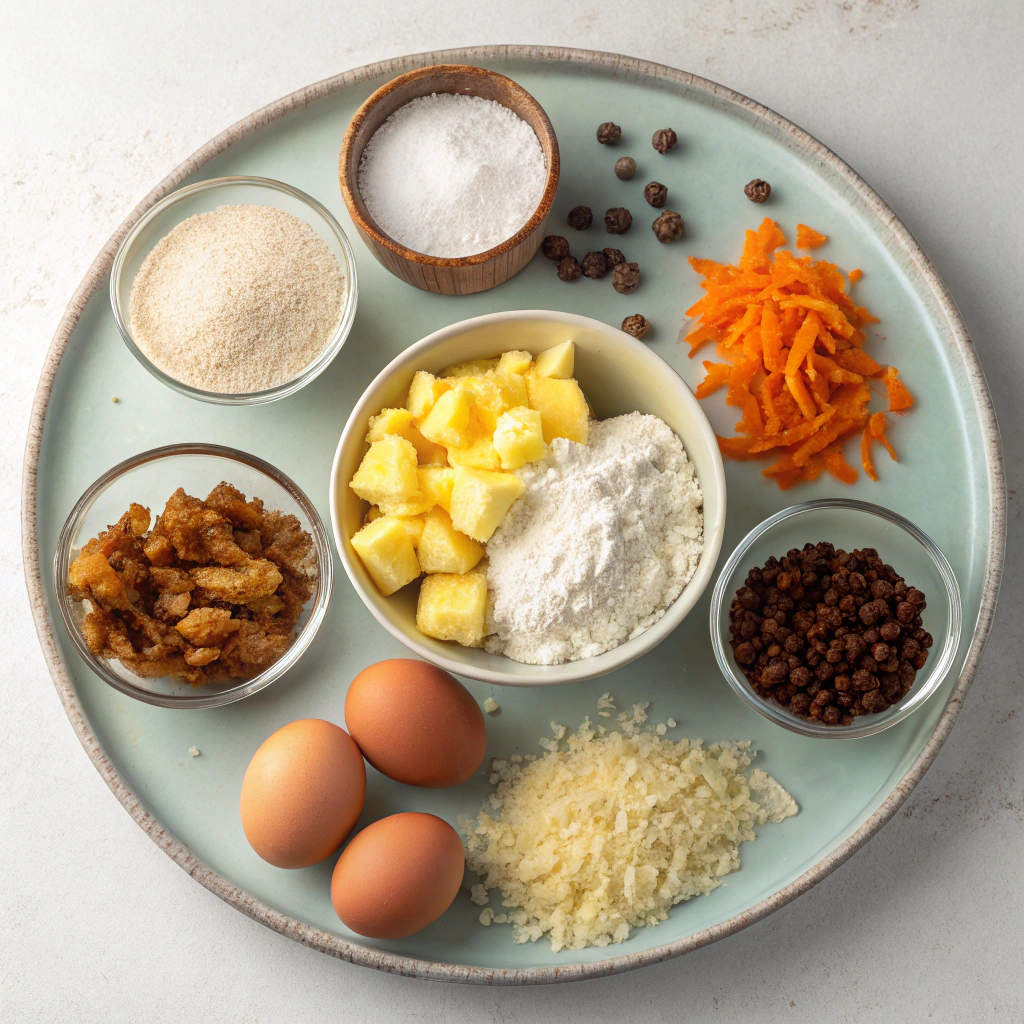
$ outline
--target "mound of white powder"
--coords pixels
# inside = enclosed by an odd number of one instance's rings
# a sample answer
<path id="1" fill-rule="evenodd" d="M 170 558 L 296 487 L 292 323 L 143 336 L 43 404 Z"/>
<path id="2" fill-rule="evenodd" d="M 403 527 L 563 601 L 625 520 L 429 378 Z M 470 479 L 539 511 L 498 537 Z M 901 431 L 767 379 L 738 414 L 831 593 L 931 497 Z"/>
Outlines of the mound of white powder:
<path id="1" fill-rule="evenodd" d="M 657 416 L 634 413 L 592 423 L 587 446 L 556 438 L 546 459 L 517 471 L 527 487 L 488 542 L 488 650 L 527 664 L 554 664 L 596 656 L 643 632 L 661 617 L 691 579 L 703 549 L 703 498 L 692 466 L 677 435 Z"/>
<path id="2" fill-rule="evenodd" d="M 530 220 L 543 195 L 547 175 L 544 155 L 534 129 L 510 109 L 492 100 L 457 94 L 431 94 L 411 101 L 394 112 L 373 135 L 362 154 L 358 177 L 359 192 L 374 222 L 395 241 L 419 253 L 444 258 L 469 256 L 489 250 L 517 233 Z"/>

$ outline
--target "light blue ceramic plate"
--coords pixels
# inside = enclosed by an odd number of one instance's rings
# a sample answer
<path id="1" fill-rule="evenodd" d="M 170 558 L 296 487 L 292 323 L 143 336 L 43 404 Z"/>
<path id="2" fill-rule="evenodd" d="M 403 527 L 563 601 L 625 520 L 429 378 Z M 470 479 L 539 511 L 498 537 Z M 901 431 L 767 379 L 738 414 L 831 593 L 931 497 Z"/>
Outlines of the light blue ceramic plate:
<path id="1" fill-rule="evenodd" d="M 607 974 L 679 954 L 749 924 L 815 883 L 885 823 L 931 762 L 972 679 L 994 607 L 1003 547 L 1003 489 L 998 435 L 984 380 L 956 309 L 923 253 L 881 200 L 835 156 L 777 115 L 720 87 L 674 70 L 621 57 L 578 51 L 502 47 L 413 56 L 350 72 L 292 95 L 245 120 L 208 145 L 155 189 L 101 253 L 72 302 L 43 372 L 27 452 L 24 537 L 29 585 L 39 632 L 59 693 L 85 747 L 118 798 L 160 846 L 201 882 L 243 911 L 293 937 L 343 958 L 393 971 L 449 980 L 526 984 Z M 678 630 L 644 659 L 598 681 L 529 691 L 469 684 L 479 700 L 492 694 L 503 710 L 489 721 L 489 756 L 532 751 L 552 720 L 577 725 L 607 688 L 621 703 L 650 700 L 652 716 L 676 718 L 681 736 L 752 739 L 762 752 L 758 762 L 794 793 L 802 812 L 743 849 L 743 867 L 710 895 L 682 904 L 658 927 L 639 930 L 622 946 L 553 955 L 545 942 L 515 946 L 506 927 L 482 928 L 466 891 L 438 923 L 408 940 L 375 942 L 349 934 L 334 916 L 328 895 L 331 862 L 300 872 L 281 872 L 258 859 L 245 842 L 236 809 L 240 782 L 250 755 L 268 734 L 291 719 L 316 716 L 341 722 L 346 687 L 356 670 L 405 650 L 378 625 L 342 578 L 323 628 L 297 667 L 268 689 L 240 703 L 210 711 L 174 712 L 141 704 L 112 690 L 82 664 L 57 618 L 49 571 L 61 523 L 82 491 L 112 464 L 142 450 L 178 441 L 211 441 L 252 452 L 287 472 L 327 516 L 330 462 L 345 418 L 367 383 L 402 348 L 446 324 L 499 309 L 558 308 L 615 323 L 640 311 L 656 325 L 649 343 L 693 385 L 702 373 L 676 343 L 683 312 L 700 294 L 687 255 L 735 259 L 742 232 L 767 213 L 779 220 L 791 238 L 798 219 L 831 236 L 820 255 L 866 272 L 858 294 L 882 318 L 871 346 L 876 357 L 899 364 L 919 403 L 891 432 L 901 464 L 880 460 L 881 482 L 842 491 L 896 509 L 930 534 L 949 557 L 963 594 L 965 630 L 954 670 L 936 696 L 910 718 L 878 736 L 845 744 L 804 738 L 774 726 L 743 704 L 718 673 L 708 636 L 707 593 Z M 336 180 L 337 153 L 345 126 L 357 106 L 384 81 L 415 66 L 444 62 L 485 64 L 521 82 L 545 107 L 558 133 L 564 170 L 550 226 L 556 232 L 571 206 L 626 207 L 635 215 L 631 233 L 613 240 L 595 225 L 585 237 L 566 230 L 578 252 L 614 243 L 643 266 L 643 287 L 623 298 L 606 281 L 563 284 L 542 257 L 499 289 L 459 299 L 426 294 L 397 282 L 355 241 L 361 300 L 351 336 L 334 364 L 302 392 L 268 406 L 230 409 L 192 401 L 163 386 L 133 360 L 118 336 L 104 287 L 116 245 L 145 208 L 186 181 L 236 173 L 288 181 L 327 205 L 354 239 Z M 724 553 L 762 518 L 789 503 L 839 491 L 826 477 L 788 497 L 763 480 L 752 465 L 728 464 L 729 512 Z M 477 809 L 489 787 L 483 777 L 454 790 L 424 792 L 391 783 L 370 770 L 365 820 L 402 809 L 430 810 L 450 820 Z M 642 200 L 644 183 L 662 181 L 688 227 L 683 242 L 661 246 L 648 228 L 655 214 Z M 608 118 L 623 126 L 624 142 L 614 150 L 596 145 L 595 127 Z M 653 152 L 649 136 L 660 127 L 674 127 L 681 144 L 666 157 Z M 769 206 L 752 206 L 741 190 L 755 176 L 774 186 Z M 727 432 L 737 416 L 719 398 L 704 404 L 716 428 Z M 631 183 L 614 178 L 613 159 L 629 152 L 640 166 Z"/>

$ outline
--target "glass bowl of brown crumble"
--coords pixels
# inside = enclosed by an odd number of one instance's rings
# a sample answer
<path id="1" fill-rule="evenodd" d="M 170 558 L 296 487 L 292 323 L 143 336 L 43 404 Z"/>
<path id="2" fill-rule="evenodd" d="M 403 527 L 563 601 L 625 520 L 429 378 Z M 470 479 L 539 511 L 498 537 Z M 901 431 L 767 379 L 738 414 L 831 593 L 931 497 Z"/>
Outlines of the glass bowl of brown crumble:
<path id="1" fill-rule="evenodd" d="M 794 505 L 767 518 L 746 535 L 723 566 L 713 593 L 710 618 L 712 644 L 720 670 L 739 697 L 761 715 L 791 731 L 815 738 L 850 739 L 874 735 L 904 720 L 939 690 L 953 666 L 960 640 L 962 614 L 959 588 L 950 562 L 922 529 L 892 510 L 856 499 L 825 498 Z"/>
<path id="2" fill-rule="evenodd" d="M 264 689 L 290 669 L 310 646 L 326 614 L 333 583 L 333 561 L 327 532 L 313 504 L 291 479 L 263 460 L 235 449 L 206 444 L 176 444 L 144 452 L 113 467 L 89 487 L 74 506 L 60 534 L 54 561 L 54 585 L 65 626 L 79 655 L 96 674 L 118 691 L 155 706 L 178 708 L 210 708 L 233 702 Z"/>

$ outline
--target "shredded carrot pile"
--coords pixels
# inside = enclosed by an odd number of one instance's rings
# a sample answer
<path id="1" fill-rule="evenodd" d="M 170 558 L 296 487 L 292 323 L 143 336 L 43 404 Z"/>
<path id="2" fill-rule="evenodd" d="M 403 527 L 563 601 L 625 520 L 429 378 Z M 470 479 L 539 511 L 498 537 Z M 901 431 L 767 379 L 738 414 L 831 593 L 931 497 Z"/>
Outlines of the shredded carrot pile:
<path id="1" fill-rule="evenodd" d="M 784 250 L 785 236 L 774 221 L 766 217 L 756 231 L 748 230 L 738 266 L 690 257 L 689 263 L 702 278 L 706 295 L 686 312 L 699 320 L 687 336 L 691 357 L 707 343 L 714 342 L 720 362 L 704 361 L 706 376 L 695 392 L 702 399 L 727 386 L 727 404 L 742 411 L 735 437 L 718 437 L 724 455 L 741 461 L 768 453 L 776 460 L 761 472 L 784 489 L 827 472 L 848 485 L 856 480 L 859 472 L 844 459 L 843 443 L 860 434 L 862 467 L 871 479 L 878 480 L 871 454 L 873 442 L 881 443 L 894 461 L 897 456 L 885 433 L 886 412 L 868 412 L 872 394 L 868 381 L 877 379 L 887 387 L 890 412 L 901 413 L 910 408 L 914 400 L 893 366 L 883 366 L 863 351 L 866 324 L 879 322 L 865 307 L 856 305 L 847 291 L 844 277 L 834 264 Z M 803 224 L 798 226 L 798 247 L 817 248 L 827 238 Z M 859 270 L 850 273 L 851 283 L 863 276 Z"/>

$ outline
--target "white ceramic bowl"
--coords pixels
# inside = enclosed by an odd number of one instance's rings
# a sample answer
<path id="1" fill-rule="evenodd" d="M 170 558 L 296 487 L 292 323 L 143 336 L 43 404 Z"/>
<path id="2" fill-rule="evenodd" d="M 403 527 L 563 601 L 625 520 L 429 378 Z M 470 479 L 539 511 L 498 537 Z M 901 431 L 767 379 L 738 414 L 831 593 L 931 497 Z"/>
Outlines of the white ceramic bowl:
<path id="1" fill-rule="evenodd" d="M 347 574 L 359 596 L 381 624 L 415 654 L 451 672 L 492 683 L 511 685 L 549 685 L 598 677 L 622 667 L 660 644 L 690 612 L 711 579 L 722 544 L 726 507 L 725 473 L 715 434 L 693 394 L 671 367 L 642 343 L 619 330 L 595 320 L 561 312 L 536 310 L 493 313 L 451 325 L 415 343 L 392 361 L 371 383 L 353 410 L 339 442 L 332 470 L 330 500 L 333 534 Z M 436 373 L 455 362 L 496 356 L 509 349 L 525 349 L 535 354 L 569 339 L 576 345 L 575 376 L 599 419 L 636 411 L 660 416 L 679 436 L 695 468 L 704 497 L 704 551 L 693 578 L 664 616 L 643 634 L 598 657 L 552 666 L 525 665 L 485 651 L 434 640 L 420 633 L 414 622 L 418 588 L 414 584 L 387 598 L 381 596 L 351 546 L 350 538 L 361 526 L 367 506 L 347 485 L 366 451 L 367 419 L 384 407 L 403 406 L 413 374 L 420 369 Z"/>

